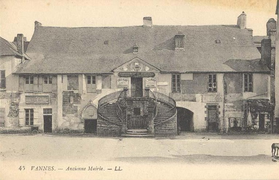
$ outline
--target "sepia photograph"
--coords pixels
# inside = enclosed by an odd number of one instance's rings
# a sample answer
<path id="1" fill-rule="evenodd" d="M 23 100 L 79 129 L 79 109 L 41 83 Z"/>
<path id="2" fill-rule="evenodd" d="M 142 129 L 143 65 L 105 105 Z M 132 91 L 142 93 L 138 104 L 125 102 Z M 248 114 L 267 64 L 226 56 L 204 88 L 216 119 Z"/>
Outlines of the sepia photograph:
<path id="1" fill-rule="evenodd" d="M 161 180 L 208 179 L 279 180 L 279 0 L 73 0 L 0 0 L 0 180 Z"/>

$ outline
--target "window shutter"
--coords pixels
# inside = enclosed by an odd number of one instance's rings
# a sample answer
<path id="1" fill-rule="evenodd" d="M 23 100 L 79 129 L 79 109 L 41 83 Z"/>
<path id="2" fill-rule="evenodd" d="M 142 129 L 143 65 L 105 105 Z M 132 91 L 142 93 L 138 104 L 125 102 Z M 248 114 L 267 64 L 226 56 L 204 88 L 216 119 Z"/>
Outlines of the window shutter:
<path id="1" fill-rule="evenodd" d="M 19 76 L 19 92 L 23 92 L 24 90 L 25 78 L 23 76 Z"/>
<path id="2" fill-rule="evenodd" d="M 38 91 L 41 92 L 43 91 L 43 77 L 41 76 L 39 76 L 38 83 Z"/>
<path id="3" fill-rule="evenodd" d="M 39 76 L 34 76 L 34 81 L 33 88 L 34 92 L 38 92 L 39 90 Z M 32 85 L 31 83 L 30 86 Z"/>
<path id="4" fill-rule="evenodd" d="M 57 76 L 52 76 L 52 85 L 51 83 L 52 87 L 52 91 L 53 93 L 57 92 Z"/>

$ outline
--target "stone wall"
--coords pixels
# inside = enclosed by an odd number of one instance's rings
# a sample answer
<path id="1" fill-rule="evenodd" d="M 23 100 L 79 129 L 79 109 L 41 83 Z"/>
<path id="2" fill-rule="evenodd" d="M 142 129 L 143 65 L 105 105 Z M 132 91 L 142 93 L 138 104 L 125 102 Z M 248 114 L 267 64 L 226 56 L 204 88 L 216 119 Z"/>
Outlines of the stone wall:
<path id="1" fill-rule="evenodd" d="M 97 135 L 100 136 L 120 136 L 121 134 L 121 127 L 114 124 L 112 124 L 104 120 L 99 117 L 97 120 Z"/>
<path id="2" fill-rule="evenodd" d="M 170 120 L 168 121 L 155 126 L 155 136 L 173 136 L 177 135 L 177 116 L 175 116 Z"/>

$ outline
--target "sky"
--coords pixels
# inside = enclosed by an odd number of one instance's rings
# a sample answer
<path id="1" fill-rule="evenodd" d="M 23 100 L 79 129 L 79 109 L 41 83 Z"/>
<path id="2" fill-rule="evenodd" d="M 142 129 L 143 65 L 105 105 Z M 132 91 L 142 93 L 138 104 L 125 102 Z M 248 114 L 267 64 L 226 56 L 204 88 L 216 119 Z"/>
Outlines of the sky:
<path id="1" fill-rule="evenodd" d="M 90 27 L 119 26 L 127 26 L 142 25 L 142 18 L 145 16 L 151 16 L 153 20 L 153 25 L 217 25 L 221 24 L 226 25 L 232 25 L 236 24 L 237 18 L 243 10 L 247 15 L 247 27 L 253 29 L 254 35 L 266 35 L 266 22 L 271 18 L 275 18 L 276 0 L 152 0 L 62 0 L 0 0 L 0 36 L 11 42 L 18 32 L 23 34 L 30 40 L 34 31 L 34 22 L 37 21 L 41 22 L 43 26 L 76 27 Z"/>

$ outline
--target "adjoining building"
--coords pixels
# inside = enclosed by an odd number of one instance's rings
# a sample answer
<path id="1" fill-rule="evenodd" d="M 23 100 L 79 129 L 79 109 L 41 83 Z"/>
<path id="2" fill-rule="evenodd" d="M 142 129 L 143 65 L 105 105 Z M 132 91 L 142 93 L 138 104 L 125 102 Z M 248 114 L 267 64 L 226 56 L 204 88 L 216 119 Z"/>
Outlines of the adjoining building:
<path id="1" fill-rule="evenodd" d="M 90 133 L 107 136 L 125 136 L 147 135 L 156 136 L 175 135 L 182 131 L 201 131 L 214 132 L 245 131 L 255 126 L 261 131 L 265 131 L 270 117 L 269 111 L 259 114 L 254 110 L 264 105 L 270 105 L 270 70 L 266 61 L 261 55 L 254 43 L 252 31 L 246 27 L 246 16 L 244 12 L 238 17 L 236 25 L 188 26 L 167 26 L 153 25 L 151 17 L 143 17 L 143 26 L 119 27 L 84 27 L 74 28 L 42 26 L 40 22 L 35 22 L 35 30 L 26 52 L 30 58 L 22 63 L 14 75 L 18 76 L 19 108 L 18 125 L 24 127 L 37 127 L 43 132 L 64 131 L 70 131 Z"/>
<path id="2" fill-rule="evenodd" d="M 25 47 L 27 47 L 28 43 L 25 38 L 22 34 L 18 34 L 16 38 L 15 36 L 14 42 L 9 42 L 1 37 L 0 38 L 0 80 L 1 78 L 0 87 L 0 127 L 19 127 L 18 120 L 19 104 L 18 81 L 18 76 L 11 74 L 16 71 L 18 66 L 29 57 L 25 54 Z"/>
<path id="3" fill-rule="evenodd" d="M 278 126 L 277 127 L 277 132 L 279 132 L 279 77 L 279 56 L 278 49 L 275 54 L 276 58 L 275 59 L 275 116 L 276 122 Z M 277 50 L 279 46 L 279 30 L 278 32 L 279 26 L 279 0 L 277 0 L 276 15 L 277 13 L 277 21 L 276 25 L 277 31 L 276 33 L 275 44 Z"/>

